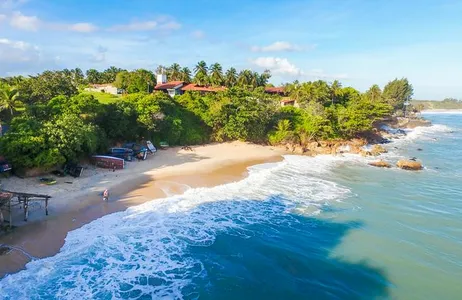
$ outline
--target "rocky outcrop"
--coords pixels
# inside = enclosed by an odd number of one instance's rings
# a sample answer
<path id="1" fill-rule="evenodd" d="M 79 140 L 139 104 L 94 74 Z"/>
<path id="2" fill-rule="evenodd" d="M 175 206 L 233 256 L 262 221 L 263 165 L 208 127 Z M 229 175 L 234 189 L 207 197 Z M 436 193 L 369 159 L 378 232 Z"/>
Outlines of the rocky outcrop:
<path id="1" fill-rule="evenodd" d="M 391 164 L 385 161 L 381 160 L 380 161 L 370 162 L 369 165 L 376 167 L 387 168 L 391 168 Z"/>
<path id="2" fill-rule="evenodd" d="M 397 163 L 397 167 L 398 167 L 405 170 L 421 170 L 423 167 L 421 163 L 416 161 L 408 160 L 399 160 Z"/>
<path id="3" fill-rule="evenodd" d="M 374 145 L 370 151 L 373 156 L 377 156 L 383 153 L 387 153 L 388 152 L 383 146 L 379 145 Z"/>

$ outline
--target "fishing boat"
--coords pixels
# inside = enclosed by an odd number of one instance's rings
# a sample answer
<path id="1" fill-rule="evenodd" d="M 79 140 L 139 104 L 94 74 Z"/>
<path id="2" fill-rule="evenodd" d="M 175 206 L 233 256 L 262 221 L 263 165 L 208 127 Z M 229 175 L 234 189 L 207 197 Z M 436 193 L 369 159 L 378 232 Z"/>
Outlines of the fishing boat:
<path id="1" fill-rule="evenodd" d="M 2 157 L 0 155 L 0 173 L 7 173 L 11 171 L 12 169 L 11 165 Z"/>
<path id="2" fill-rule="evenodd" d="M 144 160 L 147 158 L 148 148 L 142 145 L 134 143 L 126 143 L 121 147 L 133 150 L 133 155 L 139 159 Z"/>
<path id="3" fill-rule="evenodd" d="M 123 169 L 125 164 L 125 163 L 124 159 L 111 156 L 99 155 L 95 155 L 91 157 L 91 162 L 98 167 L 112 169 Z"/>
<path id="4" fill-rule="evenodd" d="M 114 148 L 110 148 L 108 154 L 106 155 L 114 157 L 121 158 L 127 161 L 132 161 L 134 156 L 134 152 L 132 149 L 126 148 L 112 147 Z"/>

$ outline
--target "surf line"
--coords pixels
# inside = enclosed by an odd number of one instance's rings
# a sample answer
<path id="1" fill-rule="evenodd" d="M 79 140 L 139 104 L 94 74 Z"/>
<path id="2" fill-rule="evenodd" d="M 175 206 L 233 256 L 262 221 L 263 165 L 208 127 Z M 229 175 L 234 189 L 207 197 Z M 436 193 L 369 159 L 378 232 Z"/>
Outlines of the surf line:
<path id="1" fill-rule="evenodd" d="M 0 244 L 0 249 L 3 248 L 10 249 L 10 251 L 8 253 L 13 250 L 15 250 L 21 252 L 21 253 L 32 261 L 37 260 L 38 258 L 33 256 L 23 249 L 19 247 L 7 245 L 5 244 Z"/>

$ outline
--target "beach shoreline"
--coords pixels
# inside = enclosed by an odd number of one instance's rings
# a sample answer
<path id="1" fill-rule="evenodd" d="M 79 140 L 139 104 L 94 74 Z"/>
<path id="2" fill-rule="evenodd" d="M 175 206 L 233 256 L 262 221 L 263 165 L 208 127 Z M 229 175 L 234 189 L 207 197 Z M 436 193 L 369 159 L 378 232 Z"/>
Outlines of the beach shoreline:
<path id="1" fill-rule="evenodd" d="M 9 247 L 0 258 L 0 277 L 22 270 L 31 258 L 40 258 L 56 255 L 64 243 L 67 233 L 105 215 L 124 210 L 129 207 L 137 205 L 156 199 L 184 193 L 189 188 L 214 186 L 240 180 L 247 176 L 247 168 L 252 165 L 269 162 L 281 161 L 283 152 L 276 148 L 240 142 L 227 143 L 193 147 L 193 151 L 186 151 L 179 148 L 172 148 L 158 153 L 144 162 L 134 162 L 125 170 L 115 172 L 104 170 L 99 170 L 92 176 L 84 177 L 77 186 L 86 185 L 86 190 L 76 191 L 74 196 L 66 197 L 69 191 L 56 191 L 56 186 L 48 186 L 48 190 L 54 193 L 49 207 L 50 215 L 46 217 L 43 208 L 33 211 L 29 222 L 19 222 L 17 215 L 14 220 L 14 225 L 20 225 L 11 233 L 0 237 L 0 244 Z M 109 203 L 103 203 L 100 194 L 105 187 L 110 189 L 110 199 Z M 7 187 L 15 182 L 25 179 L 12 178 Z M 57 186 L 66 186 L 61 181 Z M 25 178 L 26 183 L 32 181 Z M 46 191 L 46 186 L 41 188 Z"/>

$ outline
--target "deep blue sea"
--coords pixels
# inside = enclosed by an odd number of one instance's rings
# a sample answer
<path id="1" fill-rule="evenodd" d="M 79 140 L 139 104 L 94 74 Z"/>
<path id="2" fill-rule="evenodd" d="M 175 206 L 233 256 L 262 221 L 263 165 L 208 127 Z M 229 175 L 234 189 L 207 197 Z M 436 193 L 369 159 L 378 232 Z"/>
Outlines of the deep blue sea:
<path id="1" fill-rule="evenodd" d="M 462 299 L 462 114 L 424 114 L 434 123 L 432 127 L 414 129 L 405 137 L 385 146 L 391 151 L 384 158 L 394 163 L 401 158 L 417 157 L 426 166 L 424 170 L 416 172 L 393 169 L 381 169 L 367 166 L 368 159 L 352 155 L 341 157 L 320 156 L 316 157 L 286 156 L 282 162 L 249 167 L 250 175 L 241 181 L 212 188 L 189 189 L 184 195 L 152 201 L 125 211 L 106 216 L 69 233 L 64 246 L 56 256 L 28 263 L 26 270 L 6 277 L 0 281 L 0 298 L 9 299 L 280 299 Z"/>

